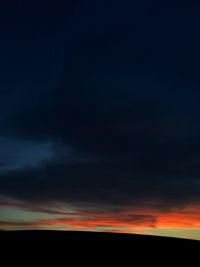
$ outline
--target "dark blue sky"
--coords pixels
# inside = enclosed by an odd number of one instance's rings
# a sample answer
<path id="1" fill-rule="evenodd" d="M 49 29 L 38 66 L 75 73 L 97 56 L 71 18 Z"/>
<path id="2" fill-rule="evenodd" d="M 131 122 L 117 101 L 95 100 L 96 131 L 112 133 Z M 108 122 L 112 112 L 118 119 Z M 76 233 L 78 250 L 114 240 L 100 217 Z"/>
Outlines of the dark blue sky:
<path id="1" fill-rule="evenodd" d="M 101 208 L 105 210 L 123 209 L 127 207 L 156 208 L 162 211 L 190 206 L 200 205 L 200 110 L 200 49 L 200 4 L 196 1 L 120 1 L 102 0 L 90 1 L 69 1 L 36 1 L 30 2 L 24 1 L 10 5 L 4 3 L 0 4 L 0 124 L 0 195 L 4 198 L 10 198 L 34 205 L 55 201 L 73 204 L 86 209 Z"/>

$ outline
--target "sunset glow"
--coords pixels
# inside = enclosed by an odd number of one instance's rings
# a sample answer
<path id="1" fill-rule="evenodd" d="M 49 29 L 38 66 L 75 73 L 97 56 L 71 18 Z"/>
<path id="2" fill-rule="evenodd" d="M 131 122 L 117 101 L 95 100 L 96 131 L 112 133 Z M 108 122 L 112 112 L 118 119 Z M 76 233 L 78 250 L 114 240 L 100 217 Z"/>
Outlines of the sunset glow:
<path id="1" fill-rule="evenodd" d="M 0 221 L 0 227 L 5 230 L 38 229 L 65 230 L 75 230 L 94 231 L 113 232 L 147 234 L 175 236 L 185 238 L 187 237 L 200 240 L 200 233 L 199 229 L 200 225 L 200 218 L 199 207 L 190 207 L 175 211 L 168 211 L 164 212 L 153 210 L 127 210 L 110 213 L 97 212 L 75 211 L 66 212 L 57 210 L 45 210 L 38 212 L 34 209 L 28 209 L 24 207 L 24 212 L 22 208 L 22 207 L 15 205 L 14 209 L 15 211 L 15 218 L 18 218 L 17 214 L 24 213 L 25 219 L 16 219 L 8 221 Z M 8 205 L 4 205 L 4 209 L 9 213 L 9 209 Z M 34 219 L 35 216 L 41 219 Z"/>

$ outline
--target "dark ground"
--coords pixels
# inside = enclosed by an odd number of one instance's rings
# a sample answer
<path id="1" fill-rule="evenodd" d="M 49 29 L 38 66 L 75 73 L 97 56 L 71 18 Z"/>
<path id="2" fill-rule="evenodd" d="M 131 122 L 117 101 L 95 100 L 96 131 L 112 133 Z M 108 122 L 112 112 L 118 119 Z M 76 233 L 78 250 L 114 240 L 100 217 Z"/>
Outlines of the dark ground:
<path id="1" fill-rule="evenodd" d="M 171 261 L 178 260 L 179 262 L 189 260 L 189 265 L 191 266 L 199 265 L 197 264 L 200 253 L 200 241 L 183 239 L 162 237 L 123 234 L 105 233 L 57 231 L 0 231 L 0 253 L 3 254 L 12 255 L 17 254 L 17 258 L 13 257 L 17 263 L 17 259 L 23 259 L 24 255 L 28 255 L 29 261 L 42 256 L 46 262 L 51 262 L 55 258 L 69 263 L 69 258 L 74 260 L 72 261 L 84 263 L 92 260 L 95 267 L 100 261 L 111 258 L 113 264 L 121 259 L 124 261 L 133 261 L 148 262 L 148 264 L 158 261 L 161 266 L 167 261 Z M 7 261 L 13 258 L 12 257 L 7 257 Z M 196 261 L 195 265 L 192 263 Z"/>

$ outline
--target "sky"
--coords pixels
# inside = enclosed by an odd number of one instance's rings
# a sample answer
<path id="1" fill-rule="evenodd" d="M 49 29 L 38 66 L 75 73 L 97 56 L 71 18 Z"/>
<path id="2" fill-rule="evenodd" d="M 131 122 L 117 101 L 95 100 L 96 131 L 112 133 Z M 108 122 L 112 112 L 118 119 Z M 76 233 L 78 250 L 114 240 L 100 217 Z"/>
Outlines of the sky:
<path id="1" fill-rule="evenodd" d="M 200 240 L 200 64 L 200 2 L 192 0 L 147 1 L 109 0 L 27 1 L 23 0 L 9 4 L 2 1 L 0 5 L 0 142 L 0 229 L 34 229 L 77 230 L 132 233 L 179 237 Z"/>

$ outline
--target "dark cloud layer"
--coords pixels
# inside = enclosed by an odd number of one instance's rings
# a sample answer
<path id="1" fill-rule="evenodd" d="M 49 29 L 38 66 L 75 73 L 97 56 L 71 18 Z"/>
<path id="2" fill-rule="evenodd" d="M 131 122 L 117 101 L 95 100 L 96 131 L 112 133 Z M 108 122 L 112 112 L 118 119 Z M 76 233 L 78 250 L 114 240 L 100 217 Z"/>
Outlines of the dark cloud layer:
<path id="1" fill-rule="evenodd" d="M 123 206 L 132 205 L 154 205 L 162 209 L 170 207 L 199 203 L 200 189 L 200 112 L 199 103 L 200 97 L 199 58 L 200 33 L 199 4 L 192 1 L 178 3 L 169 1 L 165 4 L 155 1 L 152 5 L 145 0 L 140 3 L 130 4 L 118 1 L 89 1 L 85 3 L 78 1 L 75 5 L 65 7 L 62 12 L 57 9 L 58 14 L 52 13 L 45 16 L 46 22 L 36 21 L 34 17 L 30 18 L 33 29 L 29 28 L 28 32 L 34 34 L 28 37 L 32 48 L 23 52 L 20 47 L 10 43 L 15 55 L 9 58 L 10 63 L 19 63 L 18 52 L 20 51 L 23 64 L 17 75 L 18 64 L 12 66 L 9 76 L 10 82 L 17 76 L 14 83 L 6 83 L 8 88 L 0 91 L 1 114 L 0 121 L 1 136 L 43 144 L 51 142 L 54 157 L 36 167 L 15 170 L 1 171 L 0 184 L 0 194 L 28 201 L 42 202 L 56 200 L 91 205 Z M 37 40 L 41 45 L 35 47 L 35 33 L 42 22 L 47 37 L 39 36 Z M 35 68 L 33 61 L 26 62 L 26 55 L 33 57 L 38 56 L 39 69 Z M 26 29 L 20 28 L 15 30 L 25 38 Z M 52 21 L 52 17 L 61 17 L 58 23 Z M 27 64 L 29 75 L 24 78 Z M 18 39 L 19 44 L 24 44 L 23 39 Z M 45 52 L 47 43 L 49 52 Z M 2 77 L 2 81 L 6 82 L 6 77 Z M 14 40 L 14 34 L 9 37 Z"/>

